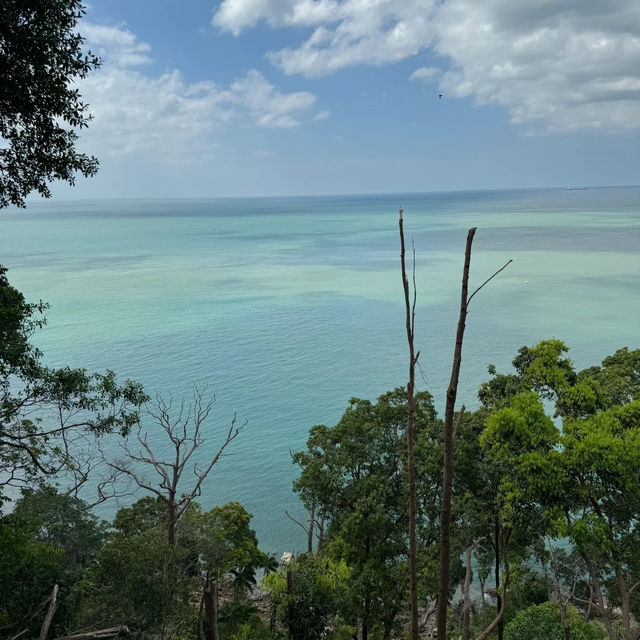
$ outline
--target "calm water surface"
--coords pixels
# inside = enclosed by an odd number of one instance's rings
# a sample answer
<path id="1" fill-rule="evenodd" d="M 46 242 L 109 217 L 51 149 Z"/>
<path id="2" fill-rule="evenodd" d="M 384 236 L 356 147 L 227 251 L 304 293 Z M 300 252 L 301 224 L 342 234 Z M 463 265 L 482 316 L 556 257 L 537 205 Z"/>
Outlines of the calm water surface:
<path id="1" fill-rule="evenodd" d="M 547 190 L 272 199 L 152 200 L 35 203 L 26 211 L 4 211 L 0 216 L 0 263 L 9 268 L 10 281 L 29 298 L 49 301 L 48 326 L 34 338 L 50 364 L 116 369 L 120 376 L 141 380 L 152 394 L 188 395 L 193 385 L 206 383 L 216 395 L 215 412 L 207 427 L 207 454 L 215 451 L 234 411 L 247 426 L 206 482 L 200 501 L 204 508 L 238 499 L 254 514 L 253 523 L 263 547 L 277 552 L 304 547 L 304 535 L 283 513 L 301 513 L 290 483 L 296 475 L 288 451 L 302 448 L 312 424 L 335 424 L 352 396 L 371 398 L 406 381 L 407 357 L 396 210 L 404 206 L 406 231 L 415 241 L 418 296 L 416 331 L 424 374 L 418 385 L 431 391 L 442 410 L 453 348 L 466 229 L 478 226 L 472 259 L 471 284 L 477 286 L 510 258 L 515 262 L 474 299 L 468 320 L 459 397 L 469 408 L 477 405 L 475 394 L 490 362 L 506 369 L 519 346 L 554 336 L 565 341 L 578 368 L 594 364 L 620 346 L 640 347 L 640 189 Z M 101 515 L 111 517 L 118 505 L 103 505 Z M 158 432 L 147 422 L 152 439 Z M 156 447 L 166 446 L 158 436 Z"/>

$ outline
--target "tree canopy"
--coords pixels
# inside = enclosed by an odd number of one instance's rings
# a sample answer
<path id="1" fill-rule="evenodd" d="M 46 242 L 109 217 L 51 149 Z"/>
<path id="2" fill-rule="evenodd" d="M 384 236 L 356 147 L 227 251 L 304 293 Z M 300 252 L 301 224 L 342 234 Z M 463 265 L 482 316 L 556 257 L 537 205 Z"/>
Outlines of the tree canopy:
<path id="1" fill-rule="evenodd" d="M 23 207 L 28 194 L 34 190 L 44 197 L 51 197 L 49 183 L 56 179 L 73 184 L 78 173 L 88 177 L 97 173 L 98 160 L 76 150 L 77 131 L 87 126 L 91 117 L 75 83 L 101 64 L 91 52 L 83 50 L 83 39 L 77 30 L 77 25 L 85 10 L 80 0 L 4 0 L 0 5 L 0 208 L 12 205 Z"/>
<path id="2" fill-rule="evenodd" d="M 114 372 L 92 373 L 80 368 L 49 368 L 42 361 L 42 353 L 31 342 L 32 334 L 46 323 L 43 315 L 46 305 L 42 303 L 28 303 L 20 292 L 10 285 L 4 268 L 0 266 L 0 505 L 3 499 L 3 488 L 26 486 L 39 478 L 67 473 L 69 486 L 83 484 L 94 462 L 84 439 L 115 431 L 125 434 L 138 422 L 140 405 L 148 399 L 142 387 L 131 380 L 119 385 Z"/>

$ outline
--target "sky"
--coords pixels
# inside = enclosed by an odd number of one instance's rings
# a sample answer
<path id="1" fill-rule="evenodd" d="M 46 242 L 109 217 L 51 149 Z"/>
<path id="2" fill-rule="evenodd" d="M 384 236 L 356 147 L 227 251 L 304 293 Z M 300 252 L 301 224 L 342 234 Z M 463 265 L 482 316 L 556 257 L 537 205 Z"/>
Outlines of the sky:
<path id="1" fill-rule="evenodd" d="M 79 148 L 100 158 L 101 171 L 94 179 L 79 179 L 75 187 L 56 186 L 55 196 L 79 198 L 250 196 L 427 191 L 568 186 L 631 185 L 640 183 L 640 3 L 635 0 L 270 0 L 92 0 L 78 26 L 88 48 L 102 57 L 102 67 L 77 84 L 94 118 L 82 133 Z"/>

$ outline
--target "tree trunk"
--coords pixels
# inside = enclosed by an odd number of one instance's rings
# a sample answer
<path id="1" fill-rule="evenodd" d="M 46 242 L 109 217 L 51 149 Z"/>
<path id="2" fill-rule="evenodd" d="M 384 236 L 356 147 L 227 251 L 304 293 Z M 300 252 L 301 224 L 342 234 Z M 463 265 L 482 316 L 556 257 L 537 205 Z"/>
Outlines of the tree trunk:
<path id="1" fill-rule="evenodd" d="M 442 501 L 440 523 L 440 569 L 438 595 L 437 640 L 446 640 L 446 625 L 449 589 L 450 575 L 450 548 L 451 504 L 453 469 L 453 419 L 460 371 L 462 350 L 468 303 L 468 284 L 472 244 L 476 229 L 471 227 L 468 232 L 466 244 L 462 282 L 461 301 L 451 377 L 447 392 L 445 412 L 444 437 L 444 450 L 442 492 Z"/>
<path id="2" fill-rule="evenodd" d="M 175 543 L 176 521 L 175 502 L 171 497 L 167 505 L 167 524 L 168 542 L 171 547 L 174 547 Z"/>
<path id="3" fill-rule="evenodd" d="M 486 578 L 483 578 L 479 576 L 479 579 L 481 591 L 481 609 L 483 616 L 484 616 L 486 608 L 485 591 Z"/>
<path id="4" fill-rule="evenodd" d="M 608 634 L 611 640 L 617 640 L 617 633 L 613 626 L 610 613 L 605 604 L 604 599 L 598 578 L 590 558 L 586 553 L 579 552 L 583 559 L 588 570 L 591 582 L 591 587 L 595 596 L 595 600 L 594 604 L 599 612 Z"/>
<path id="5" fill-rule="evenodd" d="M 217 623 L 218 611 L 218 585 L 217 576 L 212 580 L 207 580 L 204 589 L 204 611 L 203 628 L 205 640 L 219 640 Z"/>
<path id="6" fill-rule="evenodd" d="M 630 598 L 627 586 L 619 566 L 615 566 L 615 572 L 616 580 L 620 593 L 621 603 L 622 623 L 625 630 L 625 640 L 635 640 L 631 625 Z"/>
<path id="7" fill-rule="evenodd" d="M 58 584 L 55 584 L 50 598 L 50 602 L 44 622 L 39 635 L 39 640 L 46 640 L 50 626 L 56 611 L 57 607 L 57 602 Z"/>
<path id="8" fill-rule="evenodd" d="M 307 550 L 310 555 L 313 551 L 313 539 L 315 523 L 315 508 L 312 507 L 310 511 L 309 526 L 307 534 Z"/>
<path id="9" fill-rule="evenodd" d="M 500 527 L 498 517 L 496 515 L 495 522 L 495 584 L 497 599 L 497 606 L 498 612 L 502 607 L 502 600 L 499 589 L 500 589 Z M 498 624 L 498 640 L 503 640 L 504 628 L 504 624 L 502 618 L 501 618 Z"/>
<path id="10" fill-rule="evenodd" d="M 107 640 L 125 637 L 130 635 L 129 629 L 125 625 L 120 627 L 116 627 L 93 631 L 81 632 L 61 637 L 56 638 L 56 640 Z"/>
<path id="11" fill-rule="evenodd" d="M 497 628 L 498 632 L 498 637 L 502 638 L 502 630 L 504 619 L 504 613 L 506 604 L 507 590 L 510 577 L 510 568 L 507 551 L 510 532 L 505 533 L 498 520 L 496 518 L 497 526 L 496 551 L 496 558 L 500 557 L 499 551 L 502 545 L 504 551 L 503 558 L 503 562 L 505 570 L 505 578 L 502 587 L 502 598 L 497 592 L 498 600 L 498 613 L 494 619 L 483 632 L 479 634 L 476 640 L 486 640 L 493 631 Z M 496 578 L 496 589 L 499 589 L 499 565 L 497 565 Z"/>
<path id="12" fill-rule="evenodd" d="M 471 561 L 473 549 L 475 548 L 475 543 L 466 548 L 465 555 L 465 560 L 466 570 L 463 591 L 463 609 L 462 632 L 462 640 L 469 640 L 470 636 L 470 628 L 471 606 L 470 589 L 472 574 Z"/>
<path id="13" fill-rule="evenodd" d="M 405 306 L 405 320 L 407 337 L 409 348 L 409 380 L 407 386 L 407 425 L 406 429 L 407 445 L 407 467 L 409 498 L 409 580 L 410 602 L 410 640 L 419 640 L 418 613 L 417 562 L 416 529 L 416 520 L 417 504 L 415 480 L 415 457 L 414 453 L 415 433 L 415 410 L 414 401 L 415 365 L 419 355 L 415 355 L 414 346 L 415 292 L 415 279 L 414 288 L 413 306 L 410 301 L 409 286 L 405 263 L 405 246 L 403 226 L 402 209 L 399 210 L 399 228 L 401 244 L 401 264 Z"/>

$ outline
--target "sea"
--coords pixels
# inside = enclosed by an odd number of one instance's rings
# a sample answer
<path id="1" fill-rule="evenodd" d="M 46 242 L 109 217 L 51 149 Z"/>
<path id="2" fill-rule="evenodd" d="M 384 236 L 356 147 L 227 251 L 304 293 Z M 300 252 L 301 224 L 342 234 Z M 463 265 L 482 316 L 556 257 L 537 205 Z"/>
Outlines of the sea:
<path id="1" fill-rule="evenodd" d="M 457 404 L 476 408 L 478 387 L 487 377 L 488 364 L 508 372 L 518 348 L 550 337 L 564 340 L 578 369 L 595 364 L 620 347 L 640 348 L 640 187 L 621 188 L 555 189 L 303 197 L 169 200 L 33 201 L 26 210 L 8 209 L 0 213 L 0 263 L 9 269 L 8 279 L 31 301 L 48 301 L 47 326 L 32 337 L 49 365 L 115 370 L 120 378 L 141 381 L 151 396 L 188 402 L 195 386 L 216 397 L 203 431 L 205 442 L 193 457 L 202 467 L 218 449 L 234 416 L 243 429 L 210 473 L 198 499 L 203 509 L 238 500 L 250 511 L 262 549 L 276 553 L 305 549 L 305 532 L 285 514 L 303 520 L 305 511 L 291 487 L 300 470 L 291 463 L 291 452 L 303 449 L 311 426 L 336 424 L 352 397 L 371 399 L 408 381 L 408 353 L 399 255 L 398 210 L 403 207 L 410 270 L 415 250 L 416 346 L 421 352 L 417 387 L 431 392 L 441 413 L 451 370 L 467 229 L 477 227 L 472 254 L 470 284 L 472 291 L 508 261 L 514 261 L 475 296 L 469 308 Z M 145 415 L 142 425 L 157 456 L 170 456 L 169 444 L 155 421 Z M 98 514 L 107 519 L 135 498 L 130 496 L 98 505 Z M 109 436 L 103 443 L 108 453 L 121 456 L 119 436 Z"/>

